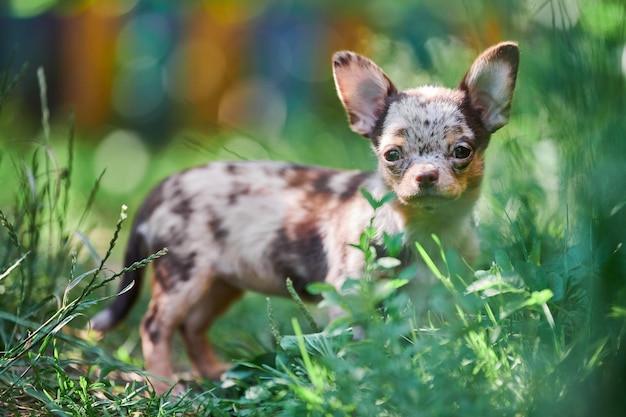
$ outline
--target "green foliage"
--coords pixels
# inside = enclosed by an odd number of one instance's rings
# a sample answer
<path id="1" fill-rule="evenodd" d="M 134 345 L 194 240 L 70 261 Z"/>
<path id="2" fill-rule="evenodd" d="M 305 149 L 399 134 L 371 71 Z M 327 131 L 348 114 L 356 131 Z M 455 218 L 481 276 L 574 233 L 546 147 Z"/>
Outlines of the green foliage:
<path id="1" fill-rule="evenodd" d="M 370 230 L 362 234 L 361 250 L 372 273 L 387 276 L 382 280 L 360 279 L 347 281 L 342 292 L 327 284 L 312 284 L 310 291 L 324 295 L 323 306 L 341 306 L 347 316 L 333 323 L 322 333 L 303 335 L 297 321 L 293 321 L 295 336 L 282 336 L 274 365 L 249 366 L 266 374 L 265 378 L 256 380 L 249 374 L 239 380 L 234 374 L 232 384 L 244 389 L 244 393 L 263 391 L 263 396 L 254 407 L 264 407 L 269 401 L 272 411 L 280 401 L 280 415 L 372 415 L 395 416 L 418 415 L 551 415 L 568 404 L 575 392 L 571 390 L 571 378 L 585 379 L 607 353 L 606 339 L 591 345 L 586 337 L 574 336 L 569 326 L 573 322 L 584 325 L 577 315 L 584 312 L 584 306 L 562 312 L 563 298 L 556 304 L 551 289 L 536 284 L 534 290 L 525 282 L 536 278 L 529 272 L 520 273 L 530 264 L 520 263 L 515 267 L 505 253 L 500 253 L 490 269 L 475 272 L 475 280 L 468 286 L 463 275 L 444 259 L 434 261 L 424 251 L 425 263 L 439 279 L 440 284 L 433 287 L 429 296 L 437 304 L 446 306 L 437 313 L 422 317 L 416 316 L 407 291 L 397 291 L 408 284 L 401 271 L 394 271 L 397 263 L 371 258 Z M 352 341 L 351 325 L 359 326 L 368 337 Z M 536 404 L 544 404 L 543 410 L 536 410 Z M 443 269 L 436 267 L 444 261 Z"/>
<path id="2" fill-rule="evenodd" d="M 2 409 L 14 415 L 48 413 L 62 415 L 124 415 L 119 410 L 133 410 L 132 397 L 145 401 L 141 393 L 146 391 L 146 387 L 127 387 L 117 400 L 125 400 L 129 406 L 102 407 L 111 400 L 104 401 L 97 394 L 108 386 L 103 380 L 112 369 L 129 372 L 137 370 L 116 360 L 95 345 L 86 342 L 74 331 L 68 330 L 70 324 L 104 298 L 96 295 L 97 290 L 127 271 L 143 267 L 166 251 L 159 252 L 116 273 L 105 276 L 105 266 L 118 239 L 126 214 L 123 207 L 107 251 L 102 259 L 98 258 L 87 240 L 69 226 L 69 188 L 72 175 L 73 125 L 71 115 L 68 125 L 68 166 L 61 169 L 55 153 L 48 143 L 48 129 L 45 140 L 31 145 L 33 149 L 27 156 L 12 161 L 18 189 L 13 210 L 0 210 L 0 301 L 3 307 L 0 316 L 0 403 Z M 39 72 L 42 97 L 45 93 L 44 74 Z M 88 251 L 86 260 L 78 262 L 80 252 Z M 84 210 L 88 210 L 93 201 L 90 197 Z M 80 215 L 77 230 L 85 217 Z M 97 264 L 95 268 L 88 267 L 93 263 Z M 47 127 L 47 117 L 42 122 Z"/>

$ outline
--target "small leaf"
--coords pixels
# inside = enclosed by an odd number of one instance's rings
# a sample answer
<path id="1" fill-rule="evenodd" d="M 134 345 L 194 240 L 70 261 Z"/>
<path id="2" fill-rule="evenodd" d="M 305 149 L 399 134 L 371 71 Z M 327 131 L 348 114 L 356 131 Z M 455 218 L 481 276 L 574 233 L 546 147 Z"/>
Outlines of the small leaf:
<path id="1" fill-rule="evenodd" d="M 374 296 L 376 301 L 381 301 L 388 298 L 392 294 L 395 292 L 398 287 L 396 286 L 397 282 L 393 282 L 390 280 L 384 280 L 377 283 L 374 288 Z"/>
<path id="2" fill-rule="evenodd" d="M 55 325 L 55 326 L 50 333 L 54 333 L 53 334 L 57 333 L 70 322 L 75 318 L 79 316 L 78 314 L 72 314 L 65 318 L 61 321 Z"/>
<path id="3" fill-rule="evenodd" d="M 373 246 L 369 246 L 365 252 L 365 256 L 366 262 L 368 264 L 374 263 L 378 255 L 377 252 L 376 248 Z"/>
<path id="4" fill-rule="evenodd" d="M 335 290 L 335 291 L 322 292 L 323 298 L 318 304 L 318 307 L 321 308 L 336 306 L 341 305 L 342 301 L 341 295 Z"/>
<path id="5" fill-rule="evenodd" d="M 399 259 L 390 257 L 380 257 L 376 262 L 379 267 L 386 269 L 392 269 L 397 267 L 401 265 L 401 261 Z"/>
<path id="6" fill-rule="evenodd" d="M 69 292 L 84 279 L 84 278 L 93 274 L 98 270 L 98 268 L 94 268 L 80 275 L 71 281 L 66 288 L 64 292 L 63 298 L 63 302 L 64 306 L 66 304 Z"/>
<path id="7" fill-rule="evenodd" d="M 369 238 L 365 232 L 360 235 L 359 248 L 361 251 L 365 253 L 368 250 L 369 246 Z"/>
<path id="8" fill-rule="evenodd" d="M 364 188 L 361 188 L 360 191 L 364 198 L 367 200 L 371 207 L 375 209 L 379 207 L 378 202 L 371 194 L 371 193 Z"/>
<path id="9" fill-rule="evenodd" d="M 386 249 L 388 254 L 392 257 L 397 257 L 401 252 L 403 248 L 404 238 L 404 233 L 399 233 L 391 235 L 386 232 L 383 232 L 383 243 Z"/>
<path id="10" fill-rule="evenodd" d="M 551 290 L 545 289 L 546 290 L 532 292 L 529 297 L 523 300 L 519 301 L 515 301 L 507 304 L 504 308 L 500 315 L 500 319 L 503 319 L 509 316 L 515 312 L 523 309 L 527 307 L 536 306 L 538 305 L 541 306 L 552 298 L 553 294 Z"/>
<path id="11" fill-rule="evenodd" d="M 365 197 L 368 202 L 373 209 L 376 210 L 381 207 L 388 202 L 389 202 L 395 198 L 395 194 L 392 192 L 388 193 L 379 200 L 376 199 L 369 191 L 364 188 L 360 189 L 361 194 Z"/>
<path id="12" fill-rule="evenodd" d="M 626 318 L 626 308 L 619 306 L 612 306 L 611 311 L 608 315 L 608 317 L 615 318 Z"/>
<path id="13" fill-rule="evenodd" d="M 328 293 L 335 293 L 337 292 L 336 288 L 332 285 L 325 282 L 315 282 L 308 285 L 307 286 L 307 290 L 310 294 L 317 295 Z"/>
<path id="14" fill-rule="evenodd" d="M 343 347 L 347 343 L 352 340 L 352 331 L 348 329 L 342 329 L 337 331 L 331 332 L 326 331 L 315 333 L 301 335 L 306 351 L 310 354 L 319 357 L 320 353 L 324 354 L 330 351 L 337 351 Z M 296 355 L 301 353 L 299 342 L 300 337 L 297 335 L 287 335 L 282 338 L 280 342 L 280 348 L 288 354 Z"/>
<path id="15" fill-rule="evenodd" d="M 88 385 L 87 381 L 85 377 L 81 375 L 79 379 L 79 384 L 83 392 L 87 392 L 88 386 Z"/>
<path id="16" fill-rule="evenodd" d="M 481 278 L 475 281 L 468 285 L 466 289 L 465 294 L 475 293 L 490 288 L 494 286 L 502 283 L 501 278 L 495 275 L 490 274 L 484 275 L 480 274 Z M 485 271 L 476 271 L 479 272 L 487 272 Z M 479 276 L 478 272 L 476 275 Z"/>
<path id="17" fill-rule="evenodd" d="M 391 279 L 393 280 L 388 280 L 389 284 L 395 288 L 400 288 L 406 285 L 410 282 L 408 279 Z"/>
<path id="18" fill-rule="evenodd" d="M 503 250 L 497 250 L 495 253 L 495 261 L 498 266 L 504 271 L 512 271 L 513 269 L 513 265 L 507 253 Z"/>
<path id="19" fill-rule="evenodd" d="M 354 290 L 358 290 L 361 287 L 362 283 L 360 279 L 352 278 L 350 278 L 345 281 L 342 286 L 341 290 L 344 292 L 350 292 Z"/>
<path id="20" fill-rule="evenodd" d="M 392 201 L 395 197 L 395 195 L 394 193 L 390 191 L 380 200 L 380 204 L 381 206 L 387 203 Z"/>
<path id="21" fill-rule="evenodd" d="M 550 289 L 545 289 L 541 291 L 536 291 L 532 292 L 527 304 L 528 305 L 539 305 L 545 303 L 549 301 L 553 298 L 553 293 Z"/>

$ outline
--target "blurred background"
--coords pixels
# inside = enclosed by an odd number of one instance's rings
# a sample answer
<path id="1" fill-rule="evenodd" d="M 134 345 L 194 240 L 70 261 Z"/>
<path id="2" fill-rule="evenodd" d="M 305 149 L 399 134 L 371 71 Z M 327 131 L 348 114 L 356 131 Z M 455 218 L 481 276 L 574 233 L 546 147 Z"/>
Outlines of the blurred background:
<path id="1" fill-rule="evenodd" d="M 101 184 L 106 204 L 117 207 L 136 191 L 141 195 L 158 179 L 179 168 L 213 159 L 236 158 L 296 158 L 304 162 L 351 168 L 371 167 L 366 143 L 350 133 L 332 83 L 330 60 L 334 50 L 352 49 L 375 59 L 401 88 L 427 83 L 455 86 L 473 58 L 486 47 L 502 40 L 520 40 L 523 58 L 517 102 L 533 99 L 534 89 L 544 90 L 542 83 L 564 82 L 550 68 L 554 59 L 544 46 L 583 30 L 602 41 L 613 42 L 613 71 L 626 72 L 623 37 L 623 8 L 619 2 L 537 1 L 351 1 L 188 0 L 175 2 L 160 0 L 5 0 L 0 5 L 0 71 L 5 71 L 7 83 L 18 73 L 22 80 L 11 92 L 0 121 L 0 139 L 4 145 L 41 135 L 42 102 L 37 72 L 41 67 L 47 86 L 46 96 L 53 130 L 65 130 L 71 113 L 78 144 L 87 146 L 79 153 L 86 169 L 77 182 L 87 189 L 106 168 Z M 513 110 L 535 118 L 544 109 L 517 103 Z M 167 156 L 160 165 L 158 155 Z M 532 71 L 541 73 L 538 81 Z"/>
<path id="2" fill-rule="evenodd" d="M 76 173 L 73 183 L 76 193 L 87 196 L 100 176 L 95 214 L 114 217 L 122 204 L 129 204 L 132 213 L 152 185 L 172 172 L 213 159 L 285 159 L 342 168 L 374 168 L 367 141 L 349 131 L 344 111 L 335 93 L 330 64 L 334 50 L 352 49 L 375 59 L 402 89 L 426 83 L 456 86 L 474 57 L 483 49 L 502 40 L 520 40 L 526 66 L 536 38 L 545 40 L 554 28 L 566 30 L 595 23 L 582 18 L 585 6 L 571 0 L 563 2 L 505 1 L 349 1 L 189 0 L 182 1 L 142 0 L 7 0 L 0 4 L 0 65 L 5 85 L 11 85 L 0 116 L 0 142 L 5 150 L 22 150 L 33 139 L 47 136 L 53 147 L 64 147 L 71 127 L 76 143 Z M 533 87 L 528 81 L 520 83 L 519 101 L 532 94 Z M 42 103 L 49 115 L 50 135 L 42 126 Z M 534 114 L 540 110 L 520 104 L 514 110 Z M 46 83 L 45 104 L 41 97 L 41 80 Z M 10 199 L 10 193 L 1 193 L 0 202 Z M 21 80 L 13 87 L 13 78 Z M 525 70 L 519 78 L 527 79 Z"/>
<path id="3" fill-rule="evenodd" d="M 181 126 L 206 130 L 224 124 L 248 129 L 260 136 L 279 136 L 303 113 L 313 113 L 324 122 L 336 114 L 329 62 L 333 51 L 348 48 L 380 58 L 384 53 L 395 65 L 389 71 L 428 72 L 435 64 L 435 42 L 458 41 L 474 52 L 503 39 L 518 36 L 527 24 L 528 17 L 549 23 L 553 17 L 577 23 L 579 11 L 575 3 L 562 12 L 572 16 L 554 16 L 551 7 L 530 2 L 498 2 L 486 3 L 419 1 L 398 3 L 378 0 L 366 2 L 233 0 L 229 1 L 207 1 L 111 0 L 107 1 L 9 0 L 3 2 L 3 16 L 0 22 L 2 53 L 0 57 L 2 67 L 29 62 L 31 78 L 40 65 L 46 71 L 49 104 L 57 118 L 63 118 L 70 108 L 74 110 L 79 131 L 106 133 L 107 126 L 113 125 L 136 132 L 146 144 L 157 146 L 167 143 Z M 25 82 L 20 92 L 20 116 L 39 117 L 39 90 L 35 82 Z M 388 48 L 401 49 L 403 54 L 390 54 Z"/>
<path id="4" fill-rule="evenodd" d="M 280 159 L 351 169 L 374 169 L 368 142 L 350 131 L 333 85 L 330 63 L 334 50 L 352 49 L 373 58 L 401 89 L 426 84 L 457 85 L 475 56 L 488 46 L 507 39 L 520 42 L 521 62 L 510 124 L 494 135 L 487 157 L 487 178 L 478 216 L 486 266 L 496 250 L 505 248 L 512 258 L 537 250 L 545 260 L 557 255 L 580 266 L 565 273 L 574 283 L 584 281 L 591 292 L 592 333 L 613 335 L 617 345 L 623 334 L 606 315 L 613 305 L 626 305 L 626 260 L 622 246 L 626 229 L 626 139 L 626 4 L 621 0 L 409 0 L 405 1 L 189 0 L 5 0 L 0 3 L 0 91 L 7 92 L 0 110 L 0 156 L 25 154 L 38 139 L 59 150 L 60 166 L 65 166 L 68 137 L 74 137 L 73 210 L 80 214 L 95 184 L 99 184 L 88 232 L 96 248 L 104 252 L 121 205 L 128 204 L 131 217 L 150 188 L 170 173 L 215 159 Z M 597 404 L 616 398 L 626 389 L 626 359 L 619 347 L 611 369 L 603 368 L 580 392 L 596 384 Z M 12 203 L 12 163 L 1 163 L 0 168 L 0 208 Z"/>
<path id="5" fill-rule="evenodd" d="M 350 131 L 333 85 L 330 62 L 334 50 L 351 49 L 373 58 L 401 89 L 424 84 L 455 86 L 478 53 L 501 40 L 519 40 L 522 58 L 511 123 L 495 136 L 490 152 L 499 156 L 490 161 L 486 193 L 496 197 L 483 206 L 485 214 L 493 213 L 495 203 L 509 214 L 531 205 L 510 194 L 528 195 L 524 188 L 534 187 L 544 221 L 555 215 L 562 217 L 564 205 L 579 197 L 587 204 L 601 188 L 586 181 L 597 169 L 597 154 L 614 139 L 621 121 L 626 70 L 625 5 L 619 0 L 485 0 L 467 1 L 415 0 L 403 1 L 187 0 L 6 0 L 0 3 L 0 81 L 7 91 L 0 112 L 0 149 L 20 153 L 41 138 L 64 150 L 71 130 L 76 146 L 74 189 L 80 205 L 98 181 L 94 224 L 103 224 L 98 219 L 115 217 L 121 204 L 129 204 L 131 215 L 152 185 L 174 171 L 216 159 L 284 159 L 341 168 L 374 169 L 368 142 Z M 0 165 L 0 179 L 10 177 L 10 163 Z M 608 197 L 616 207 L 622 198 L 607 188 Z M 511 165 L 531 175 L 511 177 Z M 0 203 L 11 201 L 11 193 L 0 193 Z M 615 158 L 619 153 L 609 152 L 601 158 Z"/>

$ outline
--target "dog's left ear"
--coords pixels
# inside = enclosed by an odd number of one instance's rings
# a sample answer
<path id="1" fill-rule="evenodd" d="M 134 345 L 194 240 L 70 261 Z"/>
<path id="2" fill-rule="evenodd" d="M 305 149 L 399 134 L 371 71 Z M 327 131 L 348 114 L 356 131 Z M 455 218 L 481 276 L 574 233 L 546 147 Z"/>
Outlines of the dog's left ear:
<path id="1" fill-rule="evenodd" d="M 513 42 L 503 42 L 492 47 L 483 52 L 474 62 L 459 85 L 459 89 L 465 91 L 469 94 L 472 105 L 479 113 L 485 127 L 491 134 L 507 123 L 509 119 L 511 102 L 515 85 L 519 62 L 519 50 L 517 44 Z"/>
<path id="2" fill-rule="evenodd" d="M 384 110 L 388 96 L 396 94 L 397 89 L 383 71 L 372 61 L 353 52 L 343 51 L 333 54 L 333 74 L 338 95 L 348 114 L 352 130 L 366 137 L 370 137 L 378 119 Z"/>

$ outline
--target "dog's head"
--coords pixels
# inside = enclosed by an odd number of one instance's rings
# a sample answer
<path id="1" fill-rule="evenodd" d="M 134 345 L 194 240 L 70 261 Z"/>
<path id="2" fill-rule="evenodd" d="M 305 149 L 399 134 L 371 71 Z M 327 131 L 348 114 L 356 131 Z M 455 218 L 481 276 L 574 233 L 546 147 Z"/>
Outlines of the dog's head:
<path id="1" fill-rule="evenodd" d="M 351 52 L 337 52 L 333 59 L 333 72 L 339 97 L 347 111 L 352 130 L 370 139 L 379 161 L 379 169 L 386 183 L 395 193 L 400 205 L 432 211 L 442 204 L 461 199 L 476 200 L 483 173 L 483 155 L 492 133 L 507 123 L 518 68 L 519 52 L 516 43 L 506 42 L 489 48 L 475 60 L 456 89 L 437 87 L 424 87 L 399 91 L 383 71 L 371 60 Z"/>

